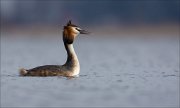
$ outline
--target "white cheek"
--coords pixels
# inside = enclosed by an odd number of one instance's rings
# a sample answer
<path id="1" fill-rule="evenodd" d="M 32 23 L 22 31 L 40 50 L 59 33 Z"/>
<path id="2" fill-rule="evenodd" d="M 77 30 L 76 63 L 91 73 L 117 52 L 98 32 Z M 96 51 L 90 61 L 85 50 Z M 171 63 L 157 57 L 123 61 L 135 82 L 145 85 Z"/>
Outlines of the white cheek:
<path id="1" fill-rule="evenodd" d="M 81 33 L 80 32 L 74 28 L 73 27 L 73 32 L 77 34 Z"/>

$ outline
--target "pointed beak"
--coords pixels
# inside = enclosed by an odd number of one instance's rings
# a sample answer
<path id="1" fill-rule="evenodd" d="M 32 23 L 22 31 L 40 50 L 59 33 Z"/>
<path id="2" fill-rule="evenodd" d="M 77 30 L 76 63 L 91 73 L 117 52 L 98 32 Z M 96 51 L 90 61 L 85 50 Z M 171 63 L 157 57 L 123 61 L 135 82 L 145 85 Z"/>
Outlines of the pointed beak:
<path id="1" fill-rule="evenodd" d="M 91 33 L 85 30 L 79 30 L 80 34 L 89 34 Z"/>

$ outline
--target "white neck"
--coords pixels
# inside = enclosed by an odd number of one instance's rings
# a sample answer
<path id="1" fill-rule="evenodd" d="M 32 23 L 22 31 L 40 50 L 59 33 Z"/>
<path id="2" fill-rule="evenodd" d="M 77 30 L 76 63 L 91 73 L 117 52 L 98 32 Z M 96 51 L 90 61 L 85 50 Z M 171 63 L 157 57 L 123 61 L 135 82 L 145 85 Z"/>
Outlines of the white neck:
<path id="1" fill-rule="evenodd" d="M 77 57 L 77 56 L 74 49 L 73 44 L 67 44 L 68 52 L 69 50 L 68 54 L 71 54 Z"/>
<path id="2" fill-rule="evenodd" d="M 73 44 L 70 44 L 64 43 L 67 53 L 67 60 L 65 64 L 67 66 L 70 68 L 72 68 L 74 75 L 78 75 L 80 70 L 80 67 L 79 62 L 77 56 L 73 47 Z"/>

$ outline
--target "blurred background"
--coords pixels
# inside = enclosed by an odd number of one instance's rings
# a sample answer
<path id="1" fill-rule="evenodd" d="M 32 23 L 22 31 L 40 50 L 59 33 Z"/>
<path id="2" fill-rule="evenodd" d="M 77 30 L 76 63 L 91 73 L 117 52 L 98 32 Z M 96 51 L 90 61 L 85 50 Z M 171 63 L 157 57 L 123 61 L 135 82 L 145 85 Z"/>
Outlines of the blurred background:
<path id="1" fill-rule="evenodd" d="M 95 106 L 108 107 L 114 106 L 119 107 L 170 107 L 179 107 L 179 77 L 179 57 L 180 13 L 180 0 L 0 0 L 1 38 L 1 88 L 1 106 L 4 107 L 77 107 Z M 44 78 L 34 77 L 19 77 L 18 69 L 22 68 L 29 69 L 43 65 L 55 65 L 63 64 L 66 60 L 66 54 L 62 39 L 62 31 L 68 20 L 72 20 L 73 23 L 83 29 L 90 31 L 91 35 L 79 35 L 74 43 L 74 47 L 81 65 L 81 70 L 79 78 L 69 79 L 62 77 L 48 77 Z"/>
<path id="2" fill-rule="evenodd" d="M 92 28 L 93 32 L 108 33 L 137 32 L 157 32 L 158 30 L 162 32 L 173 32 L 178 30 L 180 20 L 179 12 L 180 14 L 179 4 L 180 4 L 179 0 L 122 0 L 118 1 L 114 0 L 91 0 L 93 1 L 85 0 L 74 0 L 76 1 L 71 0 L 69 1 L 63 0 L 57 1 L 59 0 L 28 0 L 24 1 L 20 0 L 1 0 L 1 28 L 8 28 L 8 32 L 15 29 L 20 32 L 25 31 L 34 31 L 38 32 L 39 31 L 43 32 L 55 33 L 53 30 L 62 29 L 66 22 L 70 19 L 76 24 L 88 28 Z"/>

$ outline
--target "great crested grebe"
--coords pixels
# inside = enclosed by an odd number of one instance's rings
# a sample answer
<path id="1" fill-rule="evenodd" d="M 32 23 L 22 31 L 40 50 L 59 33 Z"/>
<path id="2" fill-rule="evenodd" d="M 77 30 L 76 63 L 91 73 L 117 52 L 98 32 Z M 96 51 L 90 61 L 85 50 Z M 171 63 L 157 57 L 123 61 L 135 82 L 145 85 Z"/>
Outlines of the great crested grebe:
<path id="1" fill-rule="evenodd" d="M 88 34 L 90 33 L 86 31 L 81 29 L 77 26 L 71 23 L 71 21 L 69 21 L 65 27 L 64 25 L 63 34 L 63 40 L 65 48 L 67 52 L 67 60 L 65 64 L 63 65 L 47 65 L 36 67 L 32 69 L 27 70 L 22 68 L 19 73 L 20 73 L 21 76 L 63 76 L 68 77 L 77 76 L 79 74 L 80 70 L 80 65 L 76 54 L 73 47 L 73 43 L 74 39 L 79 35 L 77 34 Z"/>

